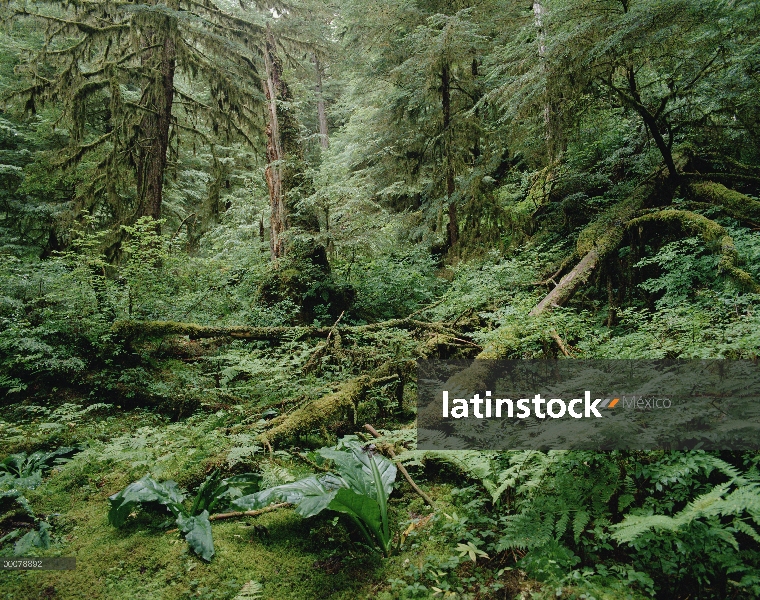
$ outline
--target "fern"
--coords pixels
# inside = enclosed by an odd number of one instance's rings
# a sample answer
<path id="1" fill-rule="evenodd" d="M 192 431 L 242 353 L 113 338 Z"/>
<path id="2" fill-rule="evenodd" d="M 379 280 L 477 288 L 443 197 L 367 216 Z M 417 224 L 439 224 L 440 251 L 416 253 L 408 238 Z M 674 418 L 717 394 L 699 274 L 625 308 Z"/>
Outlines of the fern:
<path id="1" fill-rule="evenodd" d="M 257 581 L 252 580 L 247 582 L 233 599 L 234 600 L 256 600 L 263 597 L 263 586 Z"/>
<path id="2" fill-rule="evenodd" d="M 293 482 L 296 480 L 295 476 L 292 474 L 285 468 L 273 462 L 266 462 L 261 465 L 261 471 L 262 477 L 261 488 L 266 489 Z"/>
<path id="3" fill-rule="evenodd" d="M 590 516 L 588 512 L 584 510 L 580 510 L 575 513 L 573 521 L 573 537 L 576 544 L 579 542 L 582 533 L 588 524 L 590 520 Z"/>
<path id="4" fill-rule="evenodd" d="M 728 529 L 730 525 L 722 524 L 716 517 L 735 517 L 730 523 L 734 528 L 757 541 L 760 537 L 758 530 L 740 517 L 746 514 L 756 525 L 760 525 L 760 485 L 754 483 L 742 485 L 729 493 L 732 483 L 728 482 L 714 487 L 710 492 L 701 495 L 691 502 L 681 511 L 672 517 L 664 515 L 629 515 L 620 524 L 612 526 L 613 531 L 612 538 L 621 543 L 634 543 L 643 535 L 650 531 L 663 531 L 676 532 L 697 519 L 705 519 L 708 523 L 712 534 L 722 536 L 738 550 L 738 545 Z"/>

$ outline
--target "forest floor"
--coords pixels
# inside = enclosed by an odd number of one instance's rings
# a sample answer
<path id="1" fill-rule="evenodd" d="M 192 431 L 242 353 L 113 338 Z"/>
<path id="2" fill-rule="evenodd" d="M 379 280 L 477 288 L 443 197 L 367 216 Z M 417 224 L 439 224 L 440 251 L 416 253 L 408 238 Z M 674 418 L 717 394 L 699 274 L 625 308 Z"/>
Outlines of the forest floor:
<path id="1" fill-rule="evenodd" d="M 53 524 L 54 533 L 52 545 L 39 556 L 76 556 L 76 570 L 4 572 L 0 580 L 0 596 L 9 600 L 106 598 L 175 599 L 196 598 L 231 599 L 251 580 L 261 583 L 260 594 L 240 598 L 309 599 L 405 598 L 427 568 L 450 557 L 450 549 L 435 520 L 456 517 L 454 476 L 445 472 L 419 480 L 425 491 L 435 498 L 435 512 L 399 477 L 390 501 L 391 520 L 398 535 L 413 522 L 425 524 L 410 532 L 396 554 L 386 559 L 358 544 L 337 523 L 337 517 L 321 515 L 305 520 L 288 507 L 257 516 L 213 522 L 215 556 L 209 563 L 194 555 L 176 530 L 169 529 L 164 515 L 143 511 L 118 530 L 107 523 L 108 499 L 144 470 L 161 471 L 188 486 L 210 466 L 225 461 L 230 449 L 213 443 L 199 444 L 203 436 L 218 441 L 230 431 L 231 414 L 218 413 L 189 419 L 187 423 L 167 421 L 148 411 L 122 411 L 106 409 L 108 416 L 88 415 L 72 423 L 67 435 L 90 448 L 53 469 L 41 485 L 25 493 L 38 515 Z M 42 433 L 38 419 L 5 426 L 2 435 L 23 445 L 39 443 L 32 432 Z M 307 473 L 310 468 L 292 452 L 277 451 L 274 461 L 286 476 Z M 500 582 L 516 591 L 521 577 L 508 573 Z M 466 580 L 474 563 L 462 562 L 459 575 Z"/>

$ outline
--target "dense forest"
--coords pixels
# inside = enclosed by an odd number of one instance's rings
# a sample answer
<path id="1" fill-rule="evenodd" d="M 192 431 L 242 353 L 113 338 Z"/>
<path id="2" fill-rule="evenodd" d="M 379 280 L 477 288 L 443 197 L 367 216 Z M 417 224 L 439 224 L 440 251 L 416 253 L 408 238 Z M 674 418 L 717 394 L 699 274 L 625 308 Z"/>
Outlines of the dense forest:
<path id="1" fill-rule="evenodd" d="M 756 451 L 583 450 L 425 451 L 415 445 L 418 359 L 758 359 L 760 349 L 760 4 L 751 0 L 34 0 L 1 0 L 0 5 L 0 548 L 0 557 L 76 557 L 76 569 L 2 571 L 0 593 L 5 598 L 407 599 L 592 598 L 722 599 L 760 597 L 760 453 Z"/>

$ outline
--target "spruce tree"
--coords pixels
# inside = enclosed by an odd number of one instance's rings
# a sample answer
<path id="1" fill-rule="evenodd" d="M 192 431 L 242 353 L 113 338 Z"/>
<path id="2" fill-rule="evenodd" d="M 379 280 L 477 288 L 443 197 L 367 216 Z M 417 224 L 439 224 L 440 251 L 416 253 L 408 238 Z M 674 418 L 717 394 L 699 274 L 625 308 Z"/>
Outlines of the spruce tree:
<path id="1" fill-rule="evenodd" d="M 7 0 L 2 3 L 4 20 L 33 19 L 44 28 L 44 41 L 37 49 L 30 49 L 22 69 L 28 78 L 26 85 L 13 91 L 31 113 L 46 102 L 60 107 L 60 124 L 69 131 L 69 143 L 61 158 L 61 165 L 74 166 L 95 161 L 95 174 L 88 185 L 77 190 L 77 207 L 90 210 L 105 209 L 116 224 L 128 224 L 143 216 L 160 219 L 169 150 L 183 132 L 199 136 L 213 144 L 207 135 L 241 135 L 251 141 L 263 131 L 261 78 L 266 34 L 263 14 L 254 11 L 269 8 L 262 3 L 242 0 L 236 4 L 219 1 L 152 0 L 136 3 L 85 0 L 45 1 L 32 4 Z"/>

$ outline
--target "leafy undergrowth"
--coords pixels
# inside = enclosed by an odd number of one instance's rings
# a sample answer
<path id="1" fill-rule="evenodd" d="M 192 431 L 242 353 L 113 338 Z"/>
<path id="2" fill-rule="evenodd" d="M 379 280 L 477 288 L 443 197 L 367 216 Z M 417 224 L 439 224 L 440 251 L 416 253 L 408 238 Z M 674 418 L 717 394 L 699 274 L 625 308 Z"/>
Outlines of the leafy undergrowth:
<path id="1" fill-rule="evenodd" d="M 376 598 L 385 599 L 440 598 L 482 600 L 514 597 L 628 599 L 658 597 L 746 597 L 756 589 L 759 555 L 753 540 L 758 534 L 757 455 L 727 457 L 740 465 L 700 452 L 682 454 L 565 452 L 457 453 L 406 451 L 399 455 L 423 489 L 436 500 L 434 511 L 398 477 L 388 500 L 388 517 L 392 538 L 387 559 L 370 546 L 355 523 L 327 511 L 303 519 L 293 507 L 211 523 L 215 555 L 207 562 L 192 551 L 169 512 L 132 505 L 118 529 L 108 523 L 109 498 L 148 472 L 163 481 L 173 479 L 193 497 L 209 474 L 254 471 L 260 475 L 260 489 L 279 489 L 278 498 L 300 488 L 297 481 L 317 475 L 317 481 L 328 481 L 318 467 L 350 472 L 352 465 L 335 463 L 336 450 L 306 453 L 296 447 L 271 453 L 255 445 L 250 434 L 234 433 L 246 416 L 235 412 L 199 415 L 181 422 L 121 421 L 107 439 L 91 440 L 67 462 L 53 464 L 23 492 L 40 524 L 19 520 L 20 509 L 8 511 L 0 523 L 4 536 L 11 526 L 30 531 L 45 529 L 51 540 L 48 547 L 28 548 L 24 555 L 77 557 L 76 571 L 6 572 L 0 582 L 0 595 L 9 598 L 202 598 L 231 600 L 246 591 L 257 590 L 261 598 Z M 376 447 L 403 449 L 413 437 L 412 429 L 386 432 Z M 236 506 L 255 509 L 275 498 L 262 491 Z M 363 457 L 354 435 L 340 442 Z M 0 547 L 2 555 L 13 554 L 12 542 Z"/>

